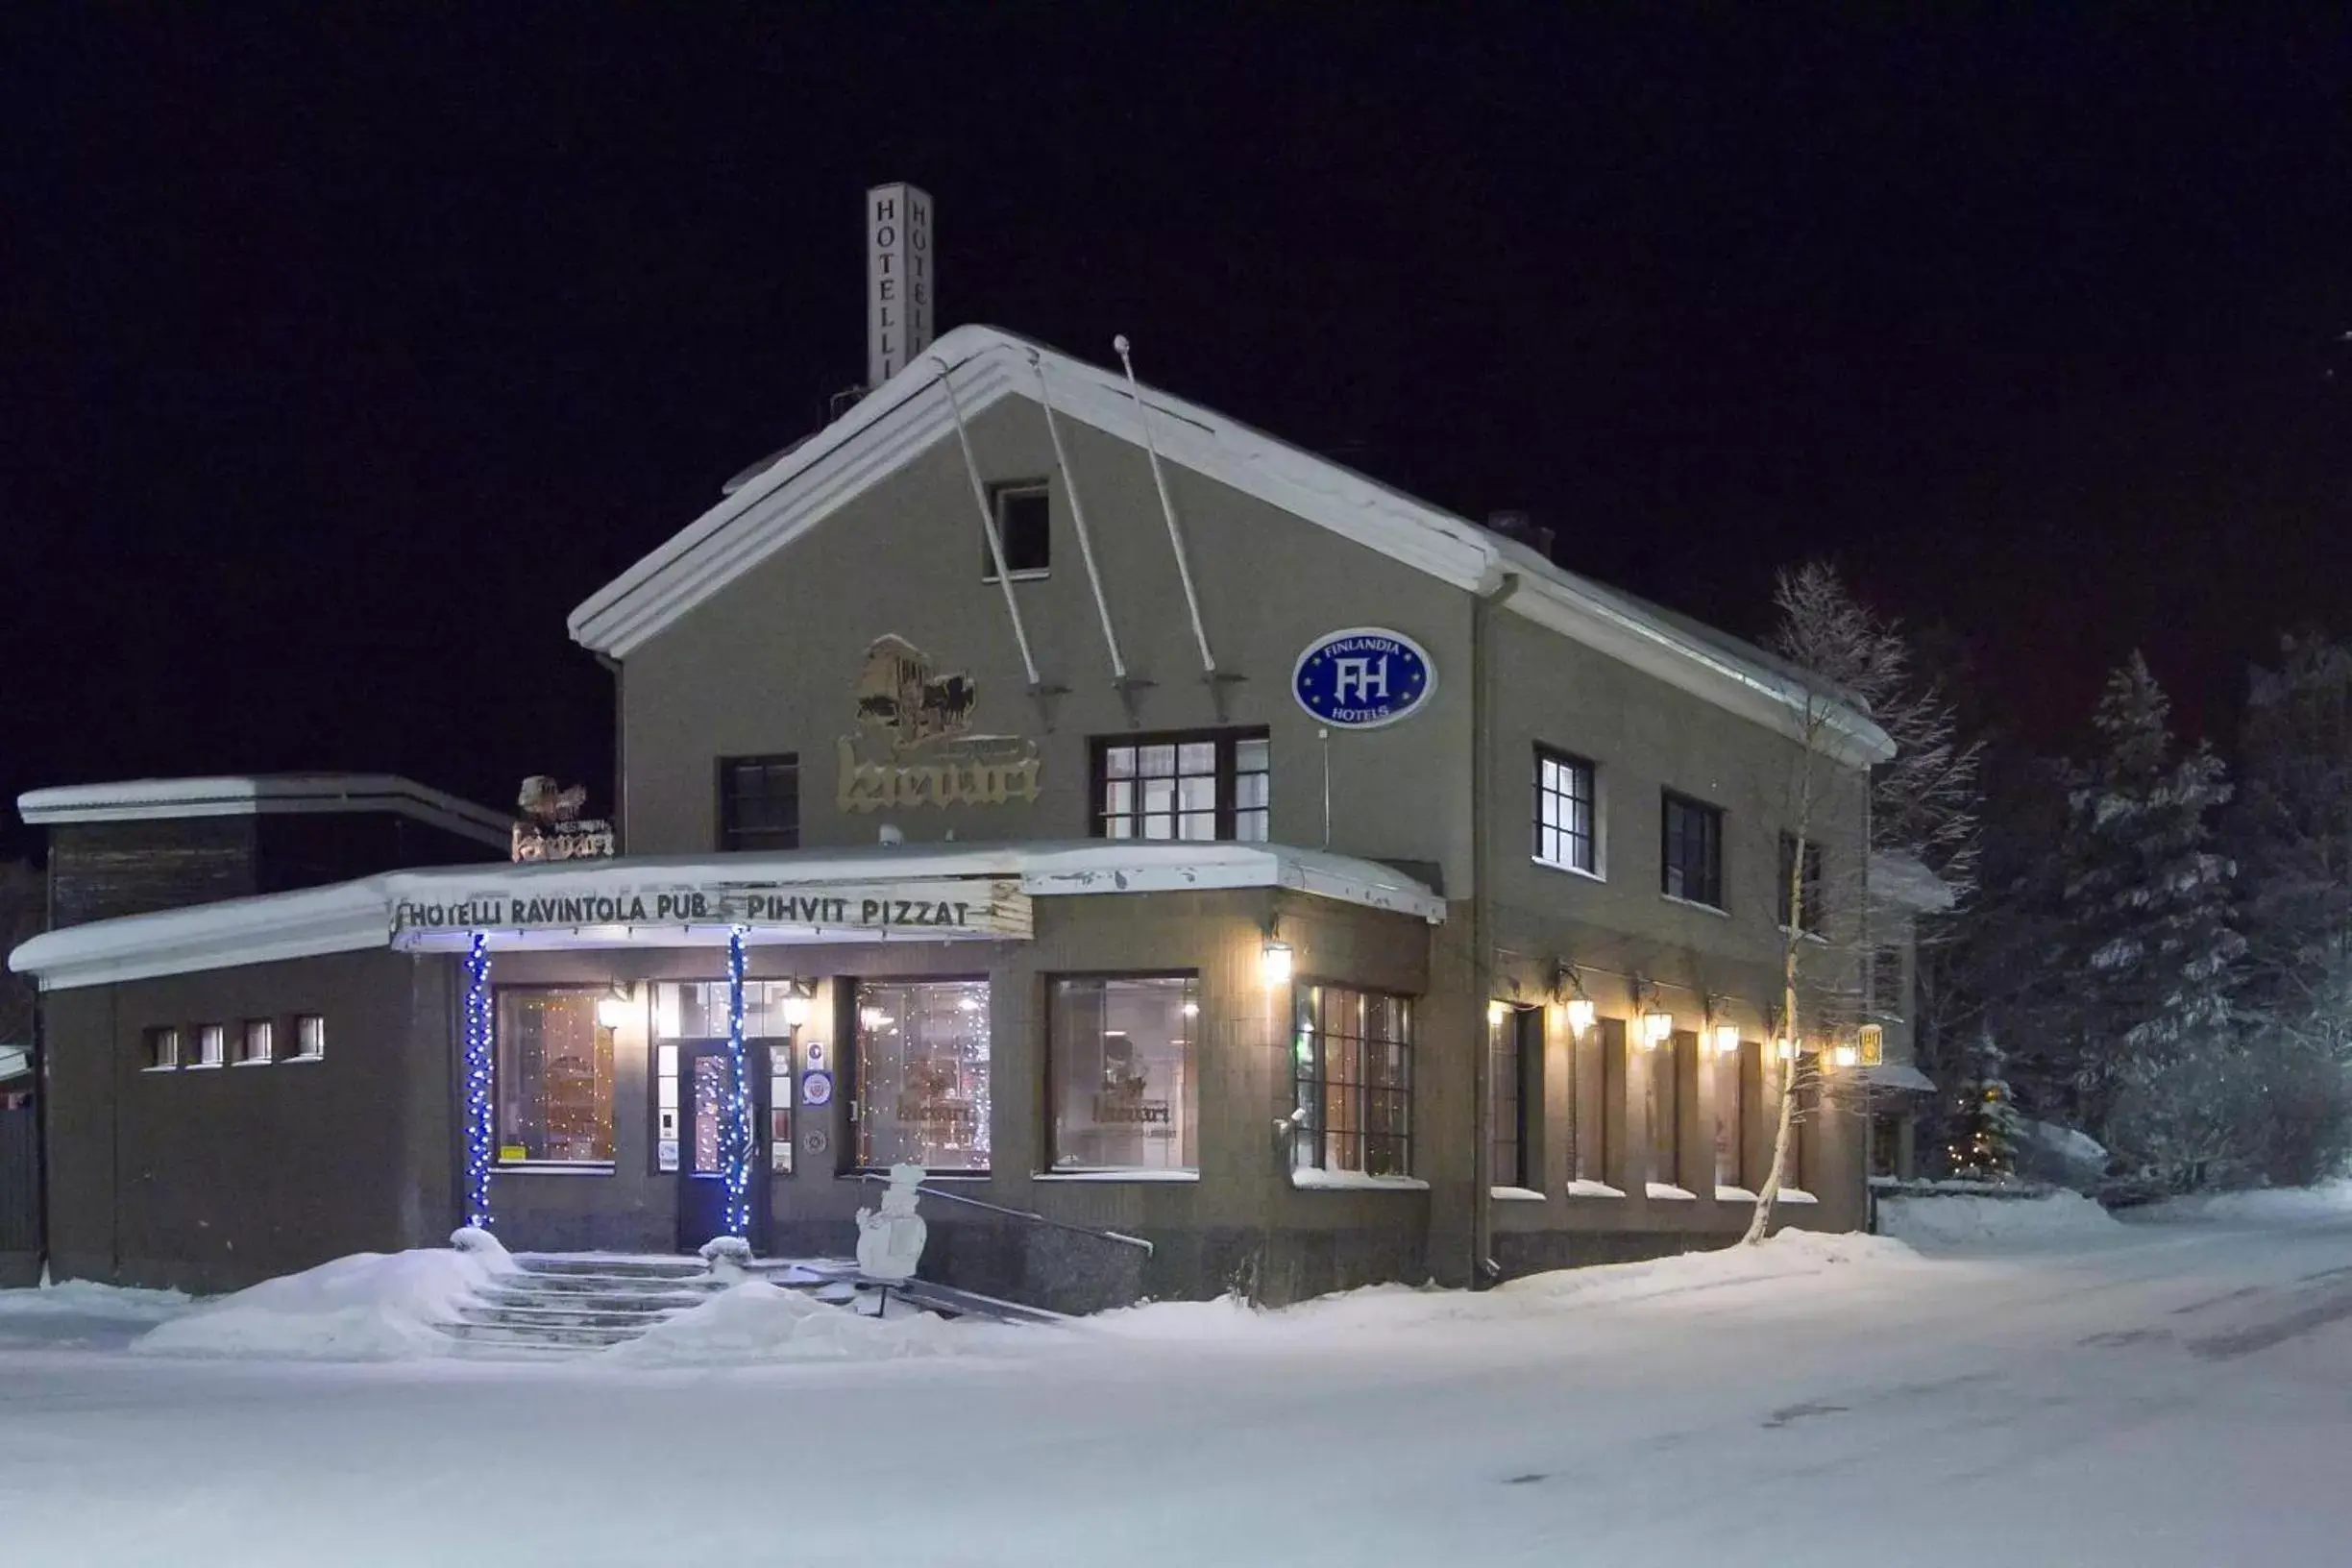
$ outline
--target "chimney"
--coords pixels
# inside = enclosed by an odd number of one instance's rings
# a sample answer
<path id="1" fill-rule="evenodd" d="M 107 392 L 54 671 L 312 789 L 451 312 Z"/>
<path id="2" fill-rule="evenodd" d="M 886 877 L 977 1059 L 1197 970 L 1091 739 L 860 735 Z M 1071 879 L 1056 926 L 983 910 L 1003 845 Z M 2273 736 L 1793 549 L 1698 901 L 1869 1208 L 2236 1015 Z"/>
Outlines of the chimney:
<path id="1" fill-rule="evenodd" d="M 1552 528 L 1536 526 L 1529 512 L 1517 508 L 1490 511 L 1485 525 L 1489 530 L 1526 546 L 1549 560 L 1555 536 Z"/>
<path id="2" fill-rule="evenodd" d="M 919 188 L 900 182 L 869 189 L 866 199 L 866 227 L 869 245 L 869 389 L 878 388 L 930 346 L 935 334 L 935 282 L 931 197 Z"/>

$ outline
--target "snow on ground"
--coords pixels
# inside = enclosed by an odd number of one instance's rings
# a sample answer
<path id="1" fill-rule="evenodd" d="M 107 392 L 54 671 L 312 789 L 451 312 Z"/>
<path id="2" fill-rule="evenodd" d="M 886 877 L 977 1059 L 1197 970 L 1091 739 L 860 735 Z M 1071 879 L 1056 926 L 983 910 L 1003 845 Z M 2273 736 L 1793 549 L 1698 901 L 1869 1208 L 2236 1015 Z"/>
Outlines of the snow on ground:
<path id="1" fill-rule="evenodd" d="M 2119 1222 L 2097 1204 L 2074 1191 L 2061 1189 L 2037 1197 L 1998 1197 L 1956 1193 L 1919 1197 L 1890 1196 L 1879 1200 L 1878 1222 L 1881 1234 L 1925 1248 L 1994 1246 L 2072 1245 L 2119 1238 Z"/>
<path id="2" fill-rule="evenodd" d="M 1285 1562 L 1288 1565 L 1806 1563 L 1807 1568 L 1977 1568 L 1985 1558 L 2078 1568 L 2340 1565 L 2352 1519 L 2341 1457 L 2352 1444 L 2352 1213 L 2326 1207 L 2292 1218 L 2146 1214 L 2076 1245 L 1916 1253 L 1887 1239 L 1829 1238 L 1531 1282 L 1474 1298 L 1420 1290 L 1361 1291 L 1286 1313 L 1172 1305 L 1073 1327 L 985 1330 L 988 1353 L 647 1372 L 590 1360 L 550 1365 L 433 1361 L 364 1366 L 128 1357 L 107 1349 L 0 1347 L 0 1507 L 7 1561 L 34 1564 L 437 1564 L 475 1555 L 516 1568 L 717 1560 L 806 1565 L 882 1558 L 938 1568 Z"/>
<path id="3" fill-rule="evenodd" d="M 431 1325 L 450 1320 L 475 1291 L 514 1269 L 510 1257 L 486 1232 L 457 1232 L 453 1247 L 350 1256 L 207 1302 L 160 1324 L 132 1345 L 134 1354 L 335 1360 L 394 1360 L 453 1354 L 455 1342 Z"/>
<path id="4" fill-rule="evenodd" d="M 2154 1206 L 2152 1215 L 2174 1223 L 2194 1220 L 2262 1223 L 2312 1219 L 2352 1219 L 2352 1178 L 2340 1178 L 2315 1188 L 2237 1191 L 2178 1198 Z"/>
<path id="5" fill-rule="evenodd" d="M 0 1349 L 32 1345 L 71 1346 L 121 1345 L 189 1308 L 189 1298 L 180 1291 L 133 1289 L 70 1280 L 36 1288 L 0 1290 Z"/>
<path id="6" fill-rule="evenodd" d="M 600 1359 L 612 1364 L 642 1367 L 741 1366 L 817 1360 L 870 1360 L 952 1353 L 970 1343 L 978 1325 L 952 1325 L 929 1312 L 881 1319 L 820 1301 L 804 1293 L 756 1280 L 736 1285 L 653 1327 L 640 1338 L 610 1347 Z"/>

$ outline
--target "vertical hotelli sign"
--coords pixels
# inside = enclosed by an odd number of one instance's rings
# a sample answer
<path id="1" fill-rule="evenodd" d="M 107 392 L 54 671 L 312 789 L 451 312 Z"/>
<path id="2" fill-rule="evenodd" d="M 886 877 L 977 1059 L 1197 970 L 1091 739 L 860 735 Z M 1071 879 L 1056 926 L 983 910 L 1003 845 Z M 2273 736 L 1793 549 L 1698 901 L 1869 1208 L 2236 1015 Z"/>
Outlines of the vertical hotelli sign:
<path id="1" fill-rule="evenodd" d="M 879 387 L 930 345 L 935 333 L 932 198 L 919 188 L 904 183 L 872 187 L 867 194 L 866 225 L 869 247 L 869 388 Z"/>

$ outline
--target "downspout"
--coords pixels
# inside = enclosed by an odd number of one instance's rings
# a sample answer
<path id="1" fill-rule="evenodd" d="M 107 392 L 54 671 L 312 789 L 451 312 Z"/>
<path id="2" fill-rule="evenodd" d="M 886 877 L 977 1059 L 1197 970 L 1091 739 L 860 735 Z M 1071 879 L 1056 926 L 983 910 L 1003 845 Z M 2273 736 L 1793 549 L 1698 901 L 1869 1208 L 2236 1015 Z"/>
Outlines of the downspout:
<path id="1" fill-rule="evenodd" d="M 1470 936 L 1474 995 L 1472 1212 L 1470 1279 L 1474 1288 L 1491 1282 L 1500 1272 L 1492 1258 L 1491 1053 L 1486 1017 L 1492 999 L 1492 867 L 1490 796 L 1492 786 L 1492 614 L 1520 589 L 1521 577 L 1506 572 L 1492 590 L 1474 596 L 1472 607 L 1472 777 L 1473 889 Z"/>
<path id="2" fill-rule="evenodd" d="M 613 677 L 615 727 L 614 738 L 613 819 L 617 825 L 615 853 L 625 855 L 628 852 L 628 820 L 625 674 L 622 661 L 599 652 L 595 658 Z"/>

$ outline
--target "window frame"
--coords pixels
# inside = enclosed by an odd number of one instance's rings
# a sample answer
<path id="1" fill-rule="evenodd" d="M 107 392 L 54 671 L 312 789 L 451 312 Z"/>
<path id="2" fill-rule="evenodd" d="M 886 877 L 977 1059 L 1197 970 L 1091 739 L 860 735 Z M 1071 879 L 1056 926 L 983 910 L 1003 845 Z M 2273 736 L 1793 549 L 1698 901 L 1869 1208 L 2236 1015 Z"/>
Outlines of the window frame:
<path id="1" fill-rule="evenodd" d="M 184 1066 L 181 1048 L 183 1033 L 178 1025 L 149 1026 L 142 1031 L 142 1049 L 145 1060 L 141 1071 L 157 1072 L 177 1071 Z"/>
<path id="2" fill-rule="evenodd" d="M 1606 878 L 1599 765 L 1590 758 L 1538 742 L 1534 745 L 1531 776 L 1531 859 L 1535 865 L 1605 882 Z M 1564 828 L 1548 828 L 1543 816 L 1548 797 L 1556 796 L 1572 802 L 1579 798 L 1572 793 L 1547 788 L 1546 766 L 1580 774 L 1586 790 L 1581 799 L 1588 826 L 1583 836 L 1589 864 L 1581 865 L 1544 854 L 1544 842 L 1547 831 L 1572 840 L 1575 836 Z"/>
<path id="3" fill-rule="evenodd" d="M 1197 1180 L 1200 1174 L 1201 1094 L 1198 1069 L 1204 1056 L 1198 1030 L 1206 1012 L 1202 999 L 1203 976 L 1198 968 L 1175 968 L 1053 971 L 1041 977 L 1044 984 L 1044 1073 L 1045 1100 L 1043 1159 L 1040 1176 L 1085 1175 L 1108 1178 L 1130 1175 L 1141 1180 Z M 1190 1113 L 1194 1157 L 1191 1164 L 1162 1166 L 1088 1164 L 1062 1165 L 1058 1162 L 1057 1129 L 1063 1072 L 1056 1046 L 1061 1042 L 1054 1027 L 1056 988 L 1066 982 L 1166 981 L 1188 981 L 1195 1011 L 1190 1019 L 1194 1031 L 1187 1041 L 1188 1081 L 1193 1092 Z"/>
<path id="4" fill-rule="evenodd" d="M 1661 790 L 1659 850 L 1660 854 L 1660 894 L 1670 900 L 1728 915 L 1726 840 L 1725 828 L 1727 814 L 1722 807 L 1669 788 Z M 1711 850 L 1712 898 L 1696 895 L 1687 889 L 1678 893 L 1671 885 L 1676 870 L 1684 870 L 1673 855 L 1678 811 L 1690 813 L 1710 826 L 1703 841 Z"/>
<path id="5" fill-rule="evenodd" d="M 1007 575 L 1015 582 L 1048 579 L 1052 570 L 1052 483 L 1049 476 L 990 482 L 984 489 L 990 517 L 1005 554 Z M 1046 510 L 1045 534 L 1045 565 L 1034 567 L 1014 566 L 1011 537 L 1006 527 L 1005 503 L 1008 500 L 1035 495 L 1044 499 Z M 982 584 L 994 585 L 1000 580 L 985 536 L 980 543 L 983 558 Z"/>
<path id="6" fill-rule="evenodd" d="M 530 1157 L 513 1162 L 500 1157 L 505 1144 L 500 1066 L 502 1004 L 507 993 L 555 992 L 588 995 L 591 999 L 591 1018 L 595 1019 L 595 1001 L 611 992 L 609 983 L 578 982 L 528 982 L 493 985 L 490 989 L 490 1088 L 492 1130 L 491 1167 L 492 1171 L 560 1171 L 605 1176 L 617 1172 L 622 1115 L 622 1075 L 619 1051 L 616 1043 L 612 1075 L 613 1085 L 609 1116 L 612 1156 L 575 1160 Z M 618 1035 L 596 1018 L 594 1026 L 598 1033 Z"/>
<path id="7" fill-rule="evenodd" d="M 247 1017 L 241 1020 L 238 1052 L 234 1065 L 240 1066 L 272 1065 L 277 1061 L 275 1040 L 275 1018 L 264 1017 Z M 255 1054 L 255 1044 L 257 1038 L 261 1044 L 260 1054 Z"/>
<path id="8" fill-rule="evenodd" d="M 1291 1062 L 1294 1108 L 1311 1107 L 1311 1114 L 1298 1116 L 1292 1123 L 1289 1171 L 1311 1170 L 1360 1175 L 1376 1180 L 1409 1182 L 1414 1178 L 1417 1023 L 1422 998 L 1357 983 L 1316 977 L 1300 977 L 1292 983 L 1292 1036 Z M 1355 1129 L 1335 1134 L 1326 1124 L 1324 1110 L 1331 1082 L 1324 1041 L 1330 1036 L 1317 1022 L 1313 1076 L 1309 1075 L 1297 1045 L 1307 1011 L 1319 992 L 1335 991 L 1387 999 L 1404 1007 L 1403 1041 L 1376 1042 L 1402 1046 L 1403 1084 L 1379 1090 L 1395 1096 L 1404 1109 L 1403 1131 L 1391 1136 L 1401 1150 L 1401 1170 L 1369 1171 L 1367 1152 L 1373 1134 L 1369 1126 L 1371 1082 L 1368 1067 L 1360 1066 L 1359 1078 L 1341 1087 L 1353 1088 Z M 1355 1138 L 1359 1164 L 1353 1166 L 1330 1163 L 1335 1138 Z M 1355 1036 L 1359 1045 L 1375 1042 L 1371 1036 Z M 1311 1146 L 1314 1158 L 1310 1162 L 1300 1157 Z"/>
<path id="9" fill-rule="evenodd" d="M 218 1068 L 227 1066 L 226 1025 L 222 1023 L 201 1023 L 195 1026 L 196 1059 L 188 1064 L 189 1068 Z"/>
<path id="10" fill-rule="evenodd" d="M 714 843 L 718 853 L 772 853 L 797 850 L 802 835 L 801 768 L 796 750 L 776 752 L 716 756 L 714 760 Z M 788 844 L 742 844 L 739 837 L 747 831 L 772 835 L 780 831 L 772 828 L 746 829 L 732 820 L 729 804 L 747 798 L 730 790 L 732 771 L 747 766 L 767 770 L 789 768 L 792 775 L 793 824 Z"/>
<path id="11" fill-rule="evenodd" d="M 314 1062 L 323 1060 L 325 1054 L 326 1033 L 326 1021 L 323 1014 L 307 1013 L 292 1016 L 294 1050 L 286 1061 Z M 306 1025 L 315 1026 L 315 1046 L 305 1041 Z"/>
<path id="12" fill-rule="evenodd" d="M 1809 836 L 1805 842 L 1801 936 L 1825 941 L 1825 917 L 1826 912 L 1825 862 L 1822 842 Z M 1784 828 L 1778 836 L 1774 900 L 1776 927 L 1785 932 L 1791 930 L 1788 887 L 1797 836 Z"/>
<path id="13" fill-rule="evenodd" d="M 945 974 L 855 975 L 838 977 L 834 983 L 838 999 L 836 1040 L 849 1042 L 842 1061 L 841 1097 L 845 1100 L 845 1136 L 842 1139 L 837 1169 L 843 1176 L 886 1173 L 890 1166 L 864 1164 L 863 1113 L 870 1081 L 864 1040 L 862 1015 L 868 991 L 875 987 L 904 988 L 921 986 L 977 985 L 987 989 L 990 998 L 988 1012 L 992 1019 L 989 1061 L 989 1102 L 982 1125 L 989 1139 L 989 1164 L 977 1166 L 926 1166 L 927 1177 L 980 1180 L 993 1175 L 995 1145 L 992 1123 L 995 1096 L 997 1057 L 992 1021 L 995 989 L 994 976 L 985 971 Z"/>
<path id="14" fill-rule="evenodd" d="M 1502 1018 L 1489 1020 L 1487 1043 L 1490 1106 L 1488 1187 L 1541 1191 L 1544 1186 L 1536 1166 L 1531 1112 L 1541 1113 L 1541 1087 L 1535 1067 L 1543 1059 L 1546 1010 L 1499 999 L 1489 1004 L 1505 1009 Z M 1512 1090 L 1511 1144 L 1514 1153 L 1509 1171 L 1503 1170 L 1498 1160 L 1503 1123 L 1498 1087 L 1507 1079 Z M 1497 1031 L 1507 1031 L 1508 1075 L 1503 1071 L 1507 1064 L 1498 1054 Z"/>
<path id="15" fill-rule="evenodd" d="M 1271 734 L 1267 725 L 1240 725 L 1089 737 L 1090 780 L 1089 821 L 1090 837 L 1113 842 L 1156 843 L 1271 843 Z M 1148 840 L 1141 831 L 1146 815 L 1140 804 L 1140 786 L 1146 775 L 1139 772 L 1130 778 L 1138 787 L 1137 806 L 1128 812 L 1114 814 L 1107 805 L 1109 754 L 1114 748 L 1128 747 L 1137 750 L 1139 771 L 1143 748 L 1164 746 L 1176 748 L 1204 743 L 1215 746 L 1214 794 L 1213 835 L 1209 840 L 1186 840 L 1179 835 L 1165 840 Z M 1245 776 L 1263 776 L 1267 781 L 1265 805 L 1243 807 L 1237 800 L 1238 780 Z M 1237 762 L 1240 744 L 1254 741 L 1267 743 L 1267 767 L 1243 773 Z M 1266 836 L 1259 839 L 1240 840 L 1237 834 L 1242 811 L 1264 814 Z M 1119 839 L 1109 831 L 1115 814 L 1133 821 L 1138 831 Z M 1169 813 L 1179 827 L 1186 814 L 1179 805 Z M 1190 775 L 1180 772 L 1167 776 L 1177 780 Z"/>

